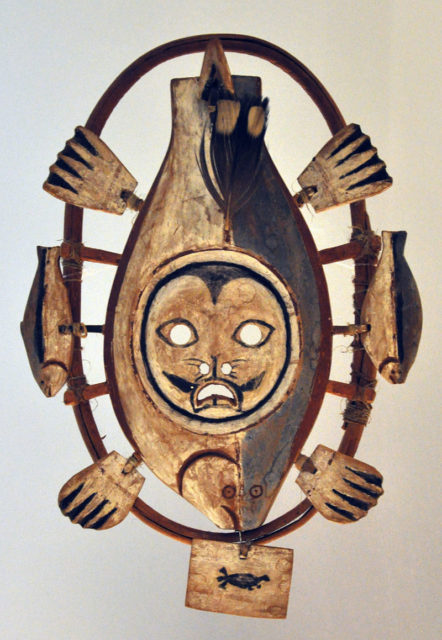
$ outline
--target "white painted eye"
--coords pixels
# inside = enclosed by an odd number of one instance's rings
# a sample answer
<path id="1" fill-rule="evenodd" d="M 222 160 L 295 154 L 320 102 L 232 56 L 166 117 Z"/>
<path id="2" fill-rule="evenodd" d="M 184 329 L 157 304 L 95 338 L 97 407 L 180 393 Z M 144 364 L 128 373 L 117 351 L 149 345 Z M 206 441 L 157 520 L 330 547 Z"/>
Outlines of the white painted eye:
<path id="1" fill-rule="evenodd" d="M 255 346 L 261 341 L 262 337 L 262 333 L 260 328 L 255 324 L 250 323 L 244 325 L 241 329 L 239 333 L 239 338 L 245 345 L 250 346 Z"/>
<path id="2" fill-rule="evenodd" d="M 190 341 L 192 337 L 192 333 L 190 329 L 187 325 L 183 324 L 177 324 L 171 329 L 170 334 L 170 339 L 173 343 L 177 345 L 182 346 L 186 344 Z"/>
<path id="3" fill-rule="evenodd" d="M 157 333 L 161 339 L 171 346 L 183 347 L 187 347 L 198 341 L 198 335 L 196 330 L 191 323 L 186 320 L 179 318 L 164 323 L 157 328 Z"/>
<path id="4" fill-rule="evenodd" d="M 199 369 L 201 374 L 205 375 L 209 373 L 210 369 L 209 365 L 208 364 L 203 362 L 202 364 L 201 362 Z"/>
<path id="5" fill-rule="evenodd" d="M 246 347 L 259 347 L 266 343 L 275 329 L 269 324 L 260 320 L 249 320 L 241 323 L 237 328 L 232 336 L 233 340 Z"/>
<path id="6" fill-rule="evenodd" d="M 223 363 L 221 367 L 221 372 L 226 375 L 229 375 L 232 371 L 232 366 L 229 364 L 231 363 Z"/>

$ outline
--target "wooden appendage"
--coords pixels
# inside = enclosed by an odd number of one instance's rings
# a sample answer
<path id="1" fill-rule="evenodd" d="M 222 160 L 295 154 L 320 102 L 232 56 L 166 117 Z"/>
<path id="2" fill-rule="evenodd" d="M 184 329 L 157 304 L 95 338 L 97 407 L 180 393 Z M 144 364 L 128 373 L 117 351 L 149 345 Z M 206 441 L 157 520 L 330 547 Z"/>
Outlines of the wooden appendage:
<path id="1" fill-rule="evenodd" d="M 59 266 L 60 252 L 60 247 L 47 248 L 37 247 L 38 265 L 37 270 L 28 299 L 21 327 L 21 331 L 32 372 L 37 383 L 47 397 L 53 397 L 63 386 L 67 380 L 71 366 L 73 351 L 73 336 L 69 334 L 62 334 L 58 328 L 62 325 L 68 325 L 72 323 L 72 314 L 67 292 Z"/>
<path id="2" fill-rule="evenodd" d="M 376 504 L 379 497 L 383 494 L 381 474 L 373 467 L 351 457 L 335 451 L 322 445 L 318 445 L 312 455 L 302 461 L 301 471 L 296 481 L 316 509 L 325 517 L 336 522 L 343 523 L 353 522 L 367 515 L 368 510 Z"/>
<path id="3" fill-rule="evenodd" d="M 136 469 L 134 464 L 114 451 L 101 460 L 91 465 L 73 476 L 60 490 L 58 501 L 61 512 L 74 523 L 79 524 L 84 528 L 99 529 L 108 529 L 118 524 L 127 516 L 135 501 L 143 485 L 145 479 Z"/>
<path id="4" fill-rule="evenodd" d="M 102 140 L 91 131 L 83 127 L 76 127 L 75 136 L 67 142 L 63 151 L 59 154 L 56 162 L 50 168 L 50 174 L 42 187 L 52 195 L 66 202 L 79 207 L 87 207 L 121 215 L 129 205 L 129 201 L 137 185 L 136 180 Z"/>
<path id="5" fill-rule="evenodd" d="M 370 140 L 361 130 L 359 125 L 351 124 L 341 129 L 319 152 L 297 179 L 303 190 L 303 195 L 318 213 L 336 206 L 357 201 L 380 193 L 392 185 L 392 179 L 387 173 L 385 163 L 378 157 L 376 148 L 372 147 Z"/>
<path id="6" fill-rule="evenodd" d="M 391 384 L 404 383 L 417 354 L 422 328 L 422 312 L 420 298 L 417 286 L 403 253 L 407 232 L 382 232 L 383 249 L 381 257 L 365 298 L 361 314 L 361 322 L 370 326 L 370 331 L 361 336 L 363 345 L 380 374 Z"/>

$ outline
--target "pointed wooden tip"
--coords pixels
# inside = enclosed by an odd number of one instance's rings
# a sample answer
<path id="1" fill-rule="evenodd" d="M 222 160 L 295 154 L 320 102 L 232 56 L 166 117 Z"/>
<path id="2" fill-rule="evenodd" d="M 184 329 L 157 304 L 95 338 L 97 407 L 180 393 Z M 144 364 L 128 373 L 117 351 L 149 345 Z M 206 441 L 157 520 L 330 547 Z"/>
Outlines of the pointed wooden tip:
<path id="1" fill-rule="evenodd" d="M 218 38 L 211 39 L 207 46 L 204 57 L 201 71 L 199 79 L 199 97 L 205 100 L 205 93 L 213 77 L 217 78 L 219 82 L 225 90 L 233 96 L 234 94 L 234 89 L 232 77 L 222 44 Z"/>

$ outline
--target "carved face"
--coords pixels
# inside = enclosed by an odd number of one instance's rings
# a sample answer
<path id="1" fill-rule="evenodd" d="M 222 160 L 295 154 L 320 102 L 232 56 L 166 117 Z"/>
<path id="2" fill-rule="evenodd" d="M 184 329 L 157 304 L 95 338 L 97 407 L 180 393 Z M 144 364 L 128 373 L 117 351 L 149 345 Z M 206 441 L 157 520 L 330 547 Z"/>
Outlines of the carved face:
<path id="1" fill-rule="evenodd" d="M 279 383 L 287 365 L 290 348 L 290 332 L 286 313 L 279 295 L 265 279 L 246 268 L 222 263 L 209 263 L 186 267 L 163 281 L 153 293 L 146 309 L 142 335 L 142 351 L 147 372 L 156 389 L 176 410 L 204 420 L 219 421 L 243 416 L 265 402 Z"/>

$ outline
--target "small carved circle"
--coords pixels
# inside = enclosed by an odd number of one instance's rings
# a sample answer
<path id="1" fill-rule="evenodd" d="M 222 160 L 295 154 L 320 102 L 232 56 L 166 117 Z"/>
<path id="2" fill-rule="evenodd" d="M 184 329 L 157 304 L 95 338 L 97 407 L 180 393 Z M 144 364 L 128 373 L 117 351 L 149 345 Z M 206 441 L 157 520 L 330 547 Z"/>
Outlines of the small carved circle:
<path id="1" fill-rule="evenodd" d="M 256 498 L 260 497 L 263 493 L 263 487 L 260 485 L 253 485 L 251 488 L 249 494 L 250 492 L 251 497 Z"/>
<path id="2" fill-rule="evenodd" d="M 224 498 L 229 499 L 233 498 L 236 494 L 236 488 L 232 485 L 227 485 L 222 489 L 222 494 Z"/>

